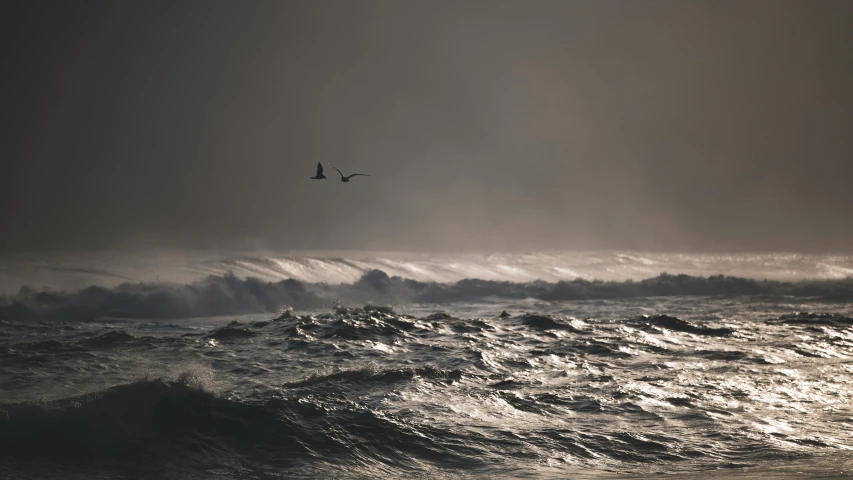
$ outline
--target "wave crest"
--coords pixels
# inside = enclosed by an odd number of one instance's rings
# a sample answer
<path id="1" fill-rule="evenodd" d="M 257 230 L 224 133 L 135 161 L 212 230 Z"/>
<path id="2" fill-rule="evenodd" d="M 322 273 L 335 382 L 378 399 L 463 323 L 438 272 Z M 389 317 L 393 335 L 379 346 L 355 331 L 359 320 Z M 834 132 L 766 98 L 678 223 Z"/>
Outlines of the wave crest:
<path id="1" fill-rule="evenodd" d="M 82 458 L 103 453 L 119 455 L 128 453 L 143 447 L 146 441 L 157 437 L 162 426 L 161 417 L 164 406 L 171 405 L 197 406 L 213 401 L 213 396 L 187 377 L 174 381 L 150 380 L 114 387 L 103 392 L 46 403 L 0 404 L 0 449 L 4 455 L 18 458 L 47 457 L 65 457 Z"/>

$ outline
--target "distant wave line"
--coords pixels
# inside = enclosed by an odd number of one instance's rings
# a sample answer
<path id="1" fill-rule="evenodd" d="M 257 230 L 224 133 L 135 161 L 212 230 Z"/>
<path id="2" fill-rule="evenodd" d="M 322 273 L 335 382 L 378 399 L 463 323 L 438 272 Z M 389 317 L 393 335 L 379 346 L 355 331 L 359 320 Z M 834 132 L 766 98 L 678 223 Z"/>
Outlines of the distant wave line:
<path id="1" fill-rule="evenodd" d="M 362 275 L 356 282 L 345 284 L 312 283 L 293 279 L 270 281 L 254 277 L 240 278 L 233 274 L 213 275 L 194 282 L 180 285 L 157 283 L 125 283 L 113 288 L 94 286 L 75 291 L 55 291 L 25 287 L 16 294 L 0 296 L 0 320 L 13 322 L 52 320 L 76 321 L 103 318 L 182 318 L 276 312 L 283 308 L 312 309 L 329 307 L 337 302 L 401 304 L 424 303 L 442 304 L 484 301 L 497 298 L 516 299 L 532 298 L 544 301 L 566 301 L 668 296 L 759 295 L 815 297 L 828 301 L 853 301 L 853 277 L 836 280 L 805 280 L 797 281 L 759 280 L 719 275 L 705 277 L 699 276 L 663 274 L 639 281 L 609 281 L 577 279 L 553 282 L 539 281 L 521 282 L 469 279 L 452 282 L 425 282 L 389 275 L 381 270 L 374 269 Z"/>

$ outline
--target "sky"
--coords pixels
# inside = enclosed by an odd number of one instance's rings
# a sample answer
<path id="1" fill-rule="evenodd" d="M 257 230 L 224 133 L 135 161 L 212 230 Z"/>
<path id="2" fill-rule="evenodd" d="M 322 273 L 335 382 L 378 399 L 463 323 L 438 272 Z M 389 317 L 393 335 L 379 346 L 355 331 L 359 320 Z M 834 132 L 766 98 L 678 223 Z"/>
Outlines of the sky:
<path id="1" fill-rule="evenodd" d="M 628 249 L 658 251 L 853 251 L 853 2 L 839 0 L 661 1 L 443 1 L 52 1 L 0 2 L 0 207 L 3 219 L 0 252 L 173 248 L 331 249 L 425 251 Z M 347 173 L 370 173 L 341 184 L 332 165 Z M 318 161 L 326 165 L 327 180 L 310 180 Z"/>

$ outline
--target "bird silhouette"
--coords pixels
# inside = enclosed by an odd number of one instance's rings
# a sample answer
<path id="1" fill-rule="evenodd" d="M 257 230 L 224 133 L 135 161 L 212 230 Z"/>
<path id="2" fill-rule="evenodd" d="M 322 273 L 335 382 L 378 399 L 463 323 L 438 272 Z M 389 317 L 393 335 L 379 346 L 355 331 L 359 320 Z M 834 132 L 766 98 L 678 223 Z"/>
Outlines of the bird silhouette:
<path id="1" fill-rule="evenodd" d="M 324 179 L 328 178 L 323 175 L 323 168 L 320 162 L 317 165 L 316 175 L 313 177 L 309 177 L 312 179 Z"/>
<path id="2" fill-rule="evenodd" d="M 357 174 L 359 173 L 348 175 L 350 176 L 344 176 L 342 172 L 336 167 L 334 167 L 339 173 L 341 176 L 341 181 L 344 182 L 349 182 L 350 178 L 354 177 L 355 176 L 369 176 L 371 175 L 365 174 Z"/>

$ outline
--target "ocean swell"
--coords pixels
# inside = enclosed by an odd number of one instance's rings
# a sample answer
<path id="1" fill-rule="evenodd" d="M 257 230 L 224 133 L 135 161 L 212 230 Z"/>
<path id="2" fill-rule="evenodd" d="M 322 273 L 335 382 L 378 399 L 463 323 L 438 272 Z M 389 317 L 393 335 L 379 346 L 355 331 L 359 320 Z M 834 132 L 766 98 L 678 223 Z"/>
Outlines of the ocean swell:
<path id="1" fill-rule="evenodd" d="M 270 468 L 284 468 L 319 460 L 333 464 L 366 463 L 372 459 L 382 459 L 399 468 L 412 468 L 421 459 L 441 462 L 446 465 L 462 464 L 461 453 L 477 453 L 453 439 L 451 433 L 434 431 L 428 426 L 418 426 L 332 393 L 318 395 L 287 397 L 266 395 L 264 400 L 257 402 L 239 401 L 221 397 L 183 379 L 172 381 L 156 379 L 121 385 L 89 395 L 64 399 L 46 404 L 36 403 L 0 404 L 0 459 L 31 460 L 49 459 L 64 462 L 88 462 L 104 458 L 127 460 L 151 458 L 160 462 L 179 457 L 185 462 L 209 470 L 218 459 L 228 458 L 261 463 Z M 416 375 L 458 379 L 459 372 L 444 372 L 432 369 L 376 373 L 382 381 L 411 378 Z M 306 380 L 301 386 L 348 377 L 340 375 Z M 362 371 L 351 378 L 365 380 L 371 376 Z M 285 387 L 298 388 L 300 383 Z"/>

